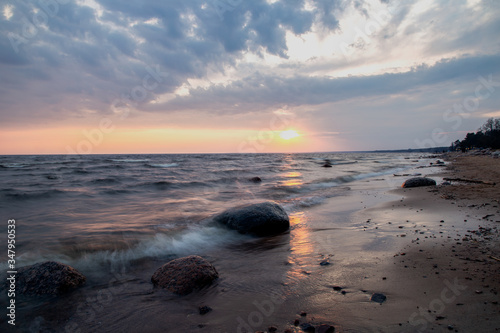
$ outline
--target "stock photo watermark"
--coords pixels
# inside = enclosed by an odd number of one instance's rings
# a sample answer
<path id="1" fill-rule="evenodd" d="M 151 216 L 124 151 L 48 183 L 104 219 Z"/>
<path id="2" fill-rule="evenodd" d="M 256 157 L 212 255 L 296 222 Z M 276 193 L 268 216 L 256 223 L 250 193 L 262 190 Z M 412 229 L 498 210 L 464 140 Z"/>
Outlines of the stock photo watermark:
<path id="1" fill-rule="evenodd" d="M 362 48 L 366 45 L 370 43 L 372 38 L 375 33 L 381 31 L 384 25 L 388 23 L 394 13 L 389 7 L 376 13 L 371 16 L 369 20 L 365 23 L 363 27 L 356 26 L 354 30 L 355 34 L 351 43 L 343 41 L 339 44 L 339 48 L 346 59 L 348 59 L 355 53 L 354 48 Z"/>
<path id="2" fill-rule="evenodd" d="M 447 280 L 443 281 L 445 286 L 440 293 L 438 297 L 429 302 L 428 307 L 419 307 L 419 311 L 411 314 L 409 320 L 410 325 L 419 328 L 417 332 L 425 332 L 429 323 L 435 322 L 436 317 L 431 314 L 438 315 L 443 313 L 448 305 L 455 301 L 468 287 L 464 285 L 456 278 L 454 278 L 453 283 Z"/>
<path id="3" fill-rule="evenodd" d="M 451 129 L 455 131 L 459 129 L 462 124 L 463 120 L 470 117 L 472 113 L 478 110 L 480 106 L 480 102 L 488 99 L 496 90 L 496 88 L 500 87 L 500 82 L 493 81 L 493 77 L 491 73 L 487 78 L 480 76 L 478 78 L 479 84 L 476 85 L 473 93 L 463 98 L 462 103 L 456 103 L 450 108 L 444 111 L 442 118 L 446 123 L 452 123 Z M 446 134 L 444 128 L 437 127 L 432 130 L 431 137 L 421 140 L 415 138 L 414 143 L 420 148 L 430 148 L 442 145 L 450 141 L 450 137 Z"/>
<path id="4" fill-rule="evenodd" d="M 155 68 L 148 66 L 145 68 L 148 73 L 143 78 L 141 84 L 135 86 L 126 94 L 121 95 L 121 98 L 114 100 L 111 105 L 111 110 L 120 120 L 124 120 L 129 116 L 132 107 L 136 107 L 147 98 L 148 94 L 153 93 L 165 79 L 169 76 L 169 72 L 163 72 L 158 64 Z M 108 117 L 105 117 L 100 120 L 99 124 L 96 128 L 89 130 L 84 130 L 82 133 L 85 138 L 79 141 L 74 148 L 68 144 L 66 147 L 66 153 L 76 155 L 91 154 L 95 148 L 103 143 L 105 135 L 113 132 L 115 128 L 114 120 Z"/>
<path id="5" fill-rule="evenodd" d="M 281 286 L 280 290 L 276 292 L 271 294 L 268 299 L 260 301 L 255 300 L 252 304 L 255 306 L 256 310 L 249 313 L 247 317 L 238 316 L 237 319 L 238 325 L 236 329 L 236 333 L 248 333 L 253 332 L 264 324 L 265 319 L 270 317 L 285 301 L 284 295 L 286 294 L 284 286 Z"/>
<path id="6" fill-rule="evenodd" d="M 230 12 L 234 10 L 241 4 L 242 4 L 243 0 L 214 0 L 209 3 L 212 8 L 214 9 L 221 20 L 224 20 L 224 15 L 226 12 Z"/>
<path id="7" fill-rule="evenodd" d="M 69 4 L 70 0 L 40 0 L 35 3 L 39 6 L 33 12 L 30 18 L 25 16 L 21 19 L 22 24 L 22 28 L 20 33 L 9 32 L 8 37 L 12 47 L 16 53 L 20 53 L 20 46 L 28 43 L 36 37 L 39 33 L 48 23 L 50 19 L 55 17 L 58 13 L 61 5 Z"/>
<path id="8" fill-rule="evenodd" d="M 262 129 L 258 132 L 256 136 L 250 136 L 245 140 L 240 143 L 237 148 L 237 153 L 255 153 L 264 152 L 266 146 L 270 144 L 278 135 L 278 131 L 279 132 L 289 127 L 293 123 L 294 119 L 294 114 L 288 114 L 284 115 L 280 114 L 274 114 L 269 122 L 269 126 Z"/>
<path id="9" fill-rule="evenodd" d="M 7 295 L 9 299 L 7 309 L 8 324 L 14 326 L 16 325 L 16 273 L 17 275 L 16 266 L 16 219 L 9 219 L 7 222 L 7 255 L 8 259 L 7 284 Z"/>
<path id="10" fill-rule="evenodd" d="M 115 272 L 111 273 L 113 277 L 108 283 L 107 287 L 99 289 L 93 296 L 90 296 L 76 306 L 76 312 L 75 316 L 84 323 L 88 324 L 95 320 L 98 313 L 102 312 L 105 308 L 108 305 L 112 302 L 115 296 L 123 294 L 125 290 L 124 283 L 119 286 L 115 286 L 126 277 L 124 268 L 119 273 Z M 64 330 L 68 333 L 78 333 L 82 331 L 79 323 L 74 320 L 65 325 Z"/>

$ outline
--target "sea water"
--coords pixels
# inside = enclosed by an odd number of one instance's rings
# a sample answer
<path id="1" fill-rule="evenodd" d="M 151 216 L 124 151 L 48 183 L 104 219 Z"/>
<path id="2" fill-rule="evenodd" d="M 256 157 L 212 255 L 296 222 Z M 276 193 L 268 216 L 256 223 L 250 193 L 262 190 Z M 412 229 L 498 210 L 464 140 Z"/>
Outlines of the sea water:
<path id="1" fill-rule="evenodd" d="M 196 312 L 196 304 L 209 301 L 225 309 L 224 314 L 212 317 L 213 331 L 234 331 L 248 317 L 233 310 L 237 303 L 242 314 L 251 314 L 259 297 L 265 298 L 273 292 L 283 299 L 291 292 L 281 288 L 292 288 L 297 276 L 289 273 L 287 265 L 296 264 L 295 272 L 307 271 L 300 258 L 316 255 L 310 240 L 300 230 L 310 224 L 304 221 L 311 210 L 332 203 L 331 199 L 348 196 L 353 183 L 376 177 L 390 181 L 394 174 L 429 162 L 416 154 L 372 153 L 310 153 L 302 154 L 72 155 L 0 156 L 0 191 L 2 219 L 16 219 L 16 267 L 53 259 L 71 265 L 87 276 L 86 286 L 68 295 L 51 300 L 48 308 L 44 298 L 24 300 L 19 311 L 26 318 L 21 326 L 28 331 L 101 331 L 142 330 L 144 323 L 149 331 L 177 331 L 164 326 L 173 321 L 182 321 L 183 330 L 196 330 L 200 323 L 188 319 L 190 311 Z M 201 299 L 186 298 L 180 299 L 167 293 L 155 292 L 149 280 L 154 270 L 170 259 L 191 254 L 203 255 L 216 266 L 221 276 L 217 286 L 204 292 Z M 293 220 L 291 231 L 283 236 L 261 239 L 237 233 L 211 222 L 213 215 L 235 206 L 271 200 L 281 204 Z M 7 271 L 7 261 L 5 257 L 0 263 L 1 273 Z M 294 251 L 303 255 L 296 260 L 290 257 Z M 0 232 L 6 240 L 7 225 Z M 323 167 L 327 159 L 332 167 Z"/>

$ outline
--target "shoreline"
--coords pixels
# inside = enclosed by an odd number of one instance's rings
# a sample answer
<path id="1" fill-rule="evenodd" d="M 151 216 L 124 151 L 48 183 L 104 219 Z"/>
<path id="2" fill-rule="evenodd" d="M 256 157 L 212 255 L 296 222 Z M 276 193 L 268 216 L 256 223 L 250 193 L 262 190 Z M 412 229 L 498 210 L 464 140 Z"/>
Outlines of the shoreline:
<path id="1" fill-rule="evenodd" d="M 494 278 L 500 275 L 500 258 L 498 223 L 500 219 L 498 200 L 499 186 L 490 184 L 499 180 L 500 161 L 484 156 L 463 156 L 459 154 L 448 154 L 443 157 L 451 163 L 446 169 L 429 177 L 434 178 L 457 178 L 481 181 L 485 183 L 454 182 L 450 185 L 407 189 L 399 188 L 387 192 L 402 197 L 359 212 L 359 216 L 367 217 L 382 224 L 387 223 L 397 229 L 406 241 L 395 252 L 392 258 L 385 258 L 384 267 L 371 272 L 371 279 L 366 279 L 361 288 L 385 291 L 389 298 L 379 308 L 368 305 L 361 309 L 362 316 L 370 319 L 364 327 L 354 327 L 354 331 L 364 331 L 372 325 L 380 327 L 371 331 L 390 332 L 410 332 L 447 331 L 463 332 L 500 330 L 500 319 L 497 293 L 500 289 L 500 282 Z M 347 322 L 340 331 L 350 332 L 353 327 Z"/>
<path id="2" fill-rule="evenodd" d="M 493 194 L 491 184 L 474 184 L 474 200 L 451 196 L 454 192 L 466 196 L 470 191 L 467 184 L 442 185 L 442 178 L 464 178 L 457 168 L 464 168 L 467 173 L 476 166 L 472 163 L 476 157 L 468 157 L 464 165 L 459 154 L 441 156 L 447 160 L 455 159 L 446 168 L 432 169 L 412 169 L 438 181 L 438 186 L 405 189 L 400 187 L 405 180 L 412 177 L 373 178 L 353 183 L 350 196 L 330 198 L 331 209 L 316 216 L 314 228 L 321 231 L 314 240 L 321 245 L 316 248 L 315 255 L 320 258 L 328 257 L 332 265 L 323 270 L 313 266 L 307 277 L 298 281 L 296 299 L 286 299 L 288 317 L 280 312 L 271 316 L 251 332 L 266 332 L 265 327 L 277 326 L 280 332 L 304 332 L 293 324 L 294 320 L 316 326 L 323 324 L 335 326 L 335 332 L 473 332 L 500 331 L 500 309 L 498 302 L 499 281 L 494 278 L 500 275 L 500 256 L 498 222 L 500 222 L 500 212 L 495 197 L 481 196 Z M 481 173 L 484 181 L 495 176 L 495 168 L 500 166 L 499 160 L 490 159 Z M 349 220 L 348 227 L 329 228 L 330 224 L 322 222 L 323 215 L 334 215 L 333 220 Z M 369 300 L 374 293 L 381 293 L 388 298 L 381 305 Z M 306 312 L 308 316 L 300 317 L 300 312 Z"/>
<path id="3" fill-rule="evenodd" d="M 24 330 L 36 329 L 63 332 L 69 327 L 77 327 L 83 332 L 137 331 L 152 332 L 265 332 L 275 326 L 278 332 L 303 333 L 302 324 L 335 326 L 336 332 L 369 332 L 486 331 L 492 327 L 500 328 L 499 311 L 496 294 L 500 287 L 493 277 L 500 275 L 497 222 L 500 218 L 497 197 L 489 197 L 499 186 L 488 184 L 494 179 L 498 160 L 484 160 L 479 171 L 482 183 L 452 182 L 448 185 L 407 189 L 400 188 L 402 183 L 416 173 L 435 179 L 439 185 L 444 178 L 474 178 L 469 174 L 461 174 L 472 168 L 478 170 L 473 158 L 461 168 L 461 156 L 450 154 L 445 159 L 453 161 L 446 169 L 435 163 L 436 156 L 415 158 L 413 167 L 404 171 L 405 176 L 381 175 L 356 180 L 345 185 L 328 189 L 330 195 L 319 204 L 302 206 L 290 205 L 290 232 L 270 238 L 244 239 L 228 246 L 222 245 L 205 252 L 195 251 L 189 254 L 202 255 L 216 267 L 220 274 L 219 280 L 211 287 L 184 297 L 179 297 L 151 287 L 150 278 L 155 268 L 165 263 L 165 258 L 147 258 L 131 262 L 127 270 L 116 272 L 110 281 L 103 279 L 101 271 L 88 271 L 89 284 L 67 295 L 37 300 L 19 299 L 25 303 L 19 314 L 25 316 Z M 386 295 L 386 300 L 380 304 L 369 299 L 375 293 Z M 471 202 L 454 193 L 465 195 L 473 192 L 476 196 Z M 204 315 L 199 313 L 199 307 L 209 306 L 213 310 Z"/>

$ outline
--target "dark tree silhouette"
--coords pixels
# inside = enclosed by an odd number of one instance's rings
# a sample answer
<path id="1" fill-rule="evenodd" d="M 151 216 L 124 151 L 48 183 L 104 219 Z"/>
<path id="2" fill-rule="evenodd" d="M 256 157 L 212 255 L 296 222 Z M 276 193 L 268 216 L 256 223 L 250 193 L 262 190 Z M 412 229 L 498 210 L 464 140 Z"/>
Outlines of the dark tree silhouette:
<path id="1" fill-rule="evenodd" d="M 500 149 L 500 119 L 489 118 L 478 130 L 476 133 L 469 132 L 463 140 L 458 140 L 451 144 L 451 150 L 460 150 L 464 152 L 469 149 L 478 148 L 485 148 Z"/>

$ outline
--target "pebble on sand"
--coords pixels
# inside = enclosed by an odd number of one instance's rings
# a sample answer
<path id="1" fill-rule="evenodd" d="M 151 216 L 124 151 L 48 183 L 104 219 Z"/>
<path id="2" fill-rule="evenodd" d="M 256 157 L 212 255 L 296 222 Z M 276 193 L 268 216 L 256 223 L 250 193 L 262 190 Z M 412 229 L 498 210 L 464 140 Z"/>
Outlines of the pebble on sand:
<path id="1" fill-rule="evenodd" d="M 381 304 L 386 301 L 387 297 L 383 294 L 379 293 L 374 293 L 371 297 L 371 301 Z"/>

